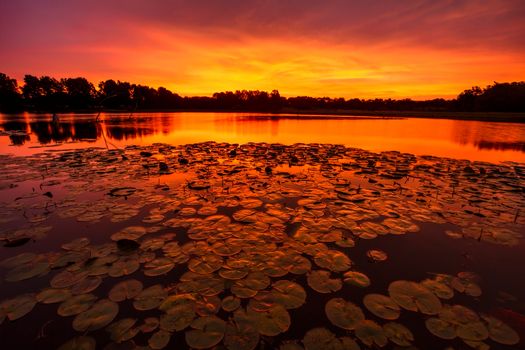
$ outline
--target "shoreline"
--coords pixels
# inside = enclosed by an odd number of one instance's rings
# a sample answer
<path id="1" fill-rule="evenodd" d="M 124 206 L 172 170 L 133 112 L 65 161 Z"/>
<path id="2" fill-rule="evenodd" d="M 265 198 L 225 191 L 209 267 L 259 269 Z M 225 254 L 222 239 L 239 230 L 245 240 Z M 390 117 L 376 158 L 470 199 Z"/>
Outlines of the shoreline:
<path id="1" fill-rule="evenodd" d="M 265 118 L 272 119 L 358 119 L 358 117 L 364 117 L 361 119 L 389 119 L 412 118 L 439 119 L 511 123 L 525 123 L 525 113 L 497 112 L 465 112 L 443 111 L 397 111 L 389 110 L 381 111 L 359 110 L 300 110 L 284 108 L 283 110 L 270 112 L 266 111 L 226 110 L 202 109 L 204 110 L 170 109 L 165 110 L 161 109 L 139 110 L 130 112 L 126 110 L 107 110 L 102 113 L 130 113 L 131 115 L 139 113 L 224 113 L 262 114 L 252 116 L 261 119 Z M 27 113 L 38 115 L 53 114 L 50 112 L 29 112 L 28 111 L 15 113 L 0 113 L 1 116 L 12 117 Z M 58 115 L 63 114 L 74 115 L 97 114 L 97 111 L 84 110 L 86 111 L 77 111 L 57 112 Z"/>

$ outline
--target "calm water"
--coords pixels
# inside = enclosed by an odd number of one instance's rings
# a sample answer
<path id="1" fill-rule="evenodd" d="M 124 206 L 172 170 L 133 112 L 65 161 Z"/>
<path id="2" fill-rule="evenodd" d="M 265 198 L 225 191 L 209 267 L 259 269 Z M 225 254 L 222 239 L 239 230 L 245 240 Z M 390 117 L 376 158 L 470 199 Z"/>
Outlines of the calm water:
<path id="1" fill-rule="evenodd" d="M 59 123 L 52 123 L 50 115 L 23 114 L 15 116 L 0 115 L 0 129 L 11 133 L 0 138 L 0 153 L 29 154 L 42 151 L 41 147 L 78 148 L 93 146 L 120 148 L 131 144 L 146 145 L 154 143 L 184 144 L 207 141 L 236 143 L 261 142 L 290 144 L 297 143 L 334 143 L 374 151 L 396 150 L 420 155 L 425 154 L 455 158 L 494 162 L 507 161 L 525 162 L 525 124 L 469 121 L 397 118 L 393 119 L 355 117 L 344 119 L 336 117 L 329 119 L 300 119 L 296 116 L 285 118 L 273 115 L 238 113 L 193 113 L 159 113 L 125 114 L 101 114 L 101 123 L 94 123 L 95 114 L 71 115 L 60 115 Z M 18 129 L 26 133 L 12 133 Z"/>

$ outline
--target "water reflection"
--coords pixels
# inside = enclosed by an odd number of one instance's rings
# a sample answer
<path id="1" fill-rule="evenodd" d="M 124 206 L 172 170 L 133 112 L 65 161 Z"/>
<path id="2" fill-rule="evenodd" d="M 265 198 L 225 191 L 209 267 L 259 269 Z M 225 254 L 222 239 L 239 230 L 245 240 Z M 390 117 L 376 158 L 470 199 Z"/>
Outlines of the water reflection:
<path id="1" fill-rule="evenodd" d="M 454 158 L 490 161 L 525 161 L 525 125 L 521 124 L 453 120 L 361 118 L 352 117 L 327 119 L 313 118 L 301 119 L 297 116 L 281 116 L 258 114 L 221 113 L 150 113 L 146 114 L 104 114 L 99 123 L 95 122 L 95 115 L 61 115 L 59 122 L 53 122 L 50 115 L 39 115 L 25 114 L 14 116 L 0 115 L 0 127 L 8 137 L 0 137 L 0 153 L 24 153 L 28 146 L 51 145 L 66 143 L 70 146 L 79 147 L 98 145 L 107 148 L 108 142 L 116 147 L 123 147 L 130 144 L 148 144 L 159 142 L 178 144 L 199 142 L 212 140 L 220 142 L 240 143 L 253 142 L 274 142 L 288 144 L 301 142 L 334 143 L 376 151 L 391 150 L 421 154 L 429 154 Z"/>

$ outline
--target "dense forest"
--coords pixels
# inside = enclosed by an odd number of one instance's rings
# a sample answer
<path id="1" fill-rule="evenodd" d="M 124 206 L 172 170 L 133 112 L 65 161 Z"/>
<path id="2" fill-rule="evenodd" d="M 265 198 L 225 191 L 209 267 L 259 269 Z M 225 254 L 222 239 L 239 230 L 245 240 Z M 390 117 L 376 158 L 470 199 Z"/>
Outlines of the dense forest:
<path id="1" fill-rule="evenodd" d="M 102 81 L 96 86 L 83 77 L 57 79 L 47 76 L 38 77 L 26 74 L 22 85 L 5 74 L 0 73 L 0 111 L 5 112 L 31 111 L 36 112 L 63 112 L 107 110 L 195 110 L 218 111 L 255 111 L 268 112 L 291 111 L 336 111 L 351 110 L 374 111 L 446 111 L 485 112 L 525 112 L 525 82 L 495 83 L 484 88 L 476 87 L 463 91 L 454 99 L 447 100 L 440 98 L 430 100 L 418 101 L 410 99 L 349 99 L 339 98 L 298 96 L 288 98 L 281 96 L 277 90 L 270 92 L 240 90 L 214 93 L 212 97 L 183 97 L 162 87 L 157 89 L 143 85 L 111 80 Z"/>

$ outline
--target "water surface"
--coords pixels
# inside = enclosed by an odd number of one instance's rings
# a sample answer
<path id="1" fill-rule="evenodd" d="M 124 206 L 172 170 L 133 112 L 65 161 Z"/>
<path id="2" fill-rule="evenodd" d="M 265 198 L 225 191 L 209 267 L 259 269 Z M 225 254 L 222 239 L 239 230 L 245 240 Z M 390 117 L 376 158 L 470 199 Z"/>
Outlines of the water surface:
<path id="1" fill-rule="evenodd" d="M 11 133 L 9 137 L 0 137 L 0 153 L 29 154 L 42 151 L 34 146 L 70 148 L 83 148 L 87 146 L 97 146 L 111 148 L 122 148 L 130 144 L 145 145 L 156 143 L 166 143 L 176 145 L 208 141 L 236 143 L 261 142 L 289 144 L 300 143 L 321 143 L 342 144 L 348 147 L 355 147 L 377 152 L 393 150 L 421 155 L 427 155 L 492 162 L 511 161 L 525 162 L 525 124 L 454 120 L 415 118 L 348 117 L 337 116 L 302 119 L 298 115 L 292 116 L 245 113 L 211 113 L 186 112 L 182 113 L 167 113 L 101 114 L 99 123 L 95 122 L 96 114 L 59 115 L 59 122 L 53 123 L 50 115 L 23 114 L 19 115 L 0 115 L 0 129 Z M 13 133 L 19 130 L 25 133 Z"/>

